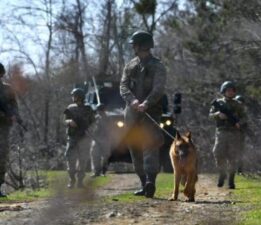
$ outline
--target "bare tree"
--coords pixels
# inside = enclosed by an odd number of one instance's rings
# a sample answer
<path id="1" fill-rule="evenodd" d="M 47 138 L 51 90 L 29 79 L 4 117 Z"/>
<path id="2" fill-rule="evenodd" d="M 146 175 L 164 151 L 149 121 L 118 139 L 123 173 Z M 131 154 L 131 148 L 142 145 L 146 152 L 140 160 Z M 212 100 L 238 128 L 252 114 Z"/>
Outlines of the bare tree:
<path id="1" fill-rule="evenodd" d="M 67 33 L 73 37 L 73 43 L 75 47 L 74 56 L 76 64 L 75 69 L 76 69 L 75 76 L 75 83 L 78 83 L 82 78 L 86 79 L 90 76 L 88 62 L 88 57 L 87 59 L 85 40 L 87 35 L 84 31 L 86 19 L 85 17 L 86 13 L 87 5 L 86 1 L 76 0 L 74 5 L 73 3 L 70 7 L 64 3 L 62 9 L 63 7 L 62 13 L 58 16 L 58 20 L 56 24 L 57 29 Z"/>

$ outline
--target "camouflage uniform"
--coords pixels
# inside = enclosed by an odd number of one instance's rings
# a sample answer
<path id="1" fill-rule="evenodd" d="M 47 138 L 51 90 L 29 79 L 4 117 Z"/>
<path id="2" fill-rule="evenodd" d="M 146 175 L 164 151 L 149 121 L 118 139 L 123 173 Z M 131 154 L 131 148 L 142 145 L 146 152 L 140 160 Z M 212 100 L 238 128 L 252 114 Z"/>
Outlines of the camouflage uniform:
<path id="1" fill-rule="evenodd" d="M 78 105 L 75 103 L 69 105 L 64 112 L 65 116 L 65 120 L 72 119 L 77 124 L 76 128 L 68 126 L 67 129 L 67 145 L 66 149 L 65 156 L 67 160 L 67 169 L 73 186 L 75 182 L 75 176 L 77 173 L 78 182 L 78 186 L 81 186 L 82 182 L 84 178 L 88 159 L 89 159 L 89 144 L 90 140 L 84 135 L 87 129 L 94 120 L 94 113 L 90 106 L 82 105 Z M 78 160 L 78 165 L 76 164 Z"/>
<path id="2" fill-rule="evenodd" d="M 94 134 L 95 140 L 92 141 L 91 152 L 91 156 L 92 168 L 94 175 L 94 176 L 98 176 L 102 173 L 104 175 L 107 169 L 108 165 L 108 161 L 111 154 L 111 143 L 110 132 L 111 132 L 109 128 L 110 126 L 110 122 L 109 118 L 106 114 L 105 112 L 101 113 L 98 113 L 95 118 L 95 123 Z"/>
<path id="3" fill-rule="evenodd" d="M 11 117 L 14 115 L 18 115 L 18 109 L 17 104 L 14 93 L 9 85 L 0 81 L 0 188 L 3 183 L 4 183 L 5 179 L 6 168 L 8 159 L 9 151 L 9 144 L 8 142 L 9 132 L 12 125 L 12 121 Z"/>
<path id="4" fill-rule="evenodd" d="M 125 120 L 130 134 L 137 137 L 139 136 L 146 135 L 148 139 L 155 141 L 146 146 L 145 145 L 143 138 L 138 139 L 137 142 L 142 142 L 137 147 L 137 143 L 133 144 L 133 139 L 131 138 L 130 150 L 135 171 L 140 178 L 143 188 L 148 179 L 155 183 L 156 176 L 159 171 L 159 148 L 163 141 L 162 131 L 143 113 L 135 111 L 131 106 L 133 100 L 137 99 L 141 102 L 146 102 L 148 108 L 146 112 L 159 123 L 162 111 L 162 105 L 160 100 L 164 93 L 164 89 L 166 80 L 166 72 L 165 68 L 158 58 L 156 58 L 150 54 L 148 57 L 141 61 L 139 57 L 136 57 L 129 62 L 125 67 L 123 73 L 120 85 L 120 93 L 126 103 L 125 114 Z"/>
<path id="5" fill-rule="evenodd" d="M 218 186 L 223 186 L 223 181 L 226 176 L 226 172 L 228 168 L 229 176 L 229 181 L 232 185 L 234 182 L 234 175 L 237 168 L 237 161 L 240 153 L 242 133 L 240 129 L 236 128 L 230 121 L 226 119 L 224 120 L 220 119 L 217 114 L 215 114 L 218 110 L 212 106 L 210 110 L 210 115 L 209 113 L 210 118 L 215 119 L 217 128 L 216 127 L 215 144 L 213 150 L 214 155 L 215 159 L 220 175 L 221 184 L 218 184 Z M 217 100 L 219 102 L 224 104 L 226 108 L 230 110 L 239 120 L 239 124 L 241 125 L 245 124 L 246 118 L 245 114 L 244 109 L 241 104 L 237 101 L 233 99 L 228 99 L 224 97 Z"/>

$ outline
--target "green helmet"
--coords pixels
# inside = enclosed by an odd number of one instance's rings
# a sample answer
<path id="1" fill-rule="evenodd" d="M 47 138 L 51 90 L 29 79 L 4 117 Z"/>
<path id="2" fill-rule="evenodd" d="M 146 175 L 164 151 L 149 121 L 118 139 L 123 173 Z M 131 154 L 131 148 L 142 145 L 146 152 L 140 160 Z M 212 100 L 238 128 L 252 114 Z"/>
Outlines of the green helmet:
<path id="1" fill-rule="evenodd" d="M 226 81 L 221 85 L 220 89 L 220 93 L 224 94 L 227 89 L 230 88 L 234 88 L 232 89 L 236 90 L 235 83 L 231 81 Z"/>
<path id="2" fill-rule="evenodd" d="M 6 71 L 5 72 L 5 68 L 1 62 L 0 65 L 0 75 L 4 75 Z"/>
<path id="3" fill-rule="evenodd" d="M 236 100 L 242 103 L 245 103 L 245 99 L 242 95 L 238 95 L 235 97 L 235 101 Z"/>
<path id="4" fill-rule="evenodd" d="M 71 92 L 71 94 L 72 96 L 76 96 L 82 99 L 86 98 L 85 97 L 85 93 L 83 89 L 81 88 L 74 88 Z"/>
<path id="5" fill-rule="evenodd" d="M 136 31 L 131 37 L 129 41 L 130 44 L 136 44 L 150 48 L 153 48 L 154 46 L 154 42 L 153 38 L 151 34 L 145 31 Z"/>

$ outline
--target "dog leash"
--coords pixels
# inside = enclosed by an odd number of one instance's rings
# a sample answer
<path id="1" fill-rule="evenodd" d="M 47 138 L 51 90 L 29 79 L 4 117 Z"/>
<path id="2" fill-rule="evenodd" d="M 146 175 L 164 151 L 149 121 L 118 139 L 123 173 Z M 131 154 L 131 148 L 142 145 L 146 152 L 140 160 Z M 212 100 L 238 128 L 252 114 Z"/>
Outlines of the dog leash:
<path id="1" fill-rule="evenodd" d="M 164 128 L 160 127 L 160 126 L 156 120 L 151 117 L 151 115 L 146 112 L 145 113 L 145 114 L 154 124 L 166 134 L 171 138 L 172 138 L 173 141 L 175 138 L 175 137 L 166 130 Z"/>

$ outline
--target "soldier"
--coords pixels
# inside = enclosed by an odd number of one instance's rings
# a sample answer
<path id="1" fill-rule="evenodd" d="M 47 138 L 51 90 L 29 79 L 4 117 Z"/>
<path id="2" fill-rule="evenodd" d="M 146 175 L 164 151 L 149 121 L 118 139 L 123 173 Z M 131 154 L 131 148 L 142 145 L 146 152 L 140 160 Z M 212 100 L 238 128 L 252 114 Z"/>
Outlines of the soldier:
<path id="1" fill-rule="evenodd" d="M 14 92 L 11 88 L 10 85 L 5 83 L 0 80 L 0 197 L 7 197 L 1 191 L 1 187 L 2 185 L 5 181 L 5 176 L 9 152 L 9 146 L 8 139 L 10 131 L 10 129 L 13 123 L 16 122 L 18 114 L 18 108 Z M 4 66 L 0 63 L 0 79 L 4 76 L 5 72 L 5 70 Z"/>
<path id="2" fill-rule="evenodd" d="M 70 180 L 68 184 L 68 188 L 73 188 L 75 184 L 76 180 L 76 173 L 77 175 L 77 186 L 82 189 L 83 185 L 83 181 L 85 174 L 87 163 L 89 156 L 89 148 L 88 139 L 85 135 L 86 131 L 90 125 L 94 120 L 94 113 L 90 106 L 84 105 L 84 101 L 85 95 L 84 90 L 80 88 L 76 88 L 71 91 L 73 103 L 68 106 L 64 112 L 65 122 L 67 126 L 67 145 L 65 155 L 67 162 L 67 168 L 69 175 Z"/>
<path id="3" fill-rule="evenodd" d="M 213 102 L 210 111 L 209 116 L 216 121 L 216 129 L 215 144 L 213 150 L 214 155 L 215 159 L 219 172 L 218 184 L 216 186 L 221 187 L 224 185 L 227 169 L 229 174 L 228 185 L 231 190 L 235 188 L 234 178 L 237 167 L 237 159 L 239 155 L 240 142 L 242 125 L 245 124 L 246 118 L 243 106 L 238 101 L 234 99 L 236 94 L 236 88 L 234 83 L 230 81 L 226 81 L 221 85 L 220 92 L 223 96 L 223 98 L 218 99 Z"/>
<path id="4" fill-rule="evenodd" d="M 126 103 L 125 114 L 125 120 L 129 133 L 129 146 L 135 171 L 140 179 L 142 188 L 133 194 L 153 198 L 156 190 L 155 183 L 157 175 L 159 171 L 159 149 L 163 142 L 163 136 L 161 131 L 152 121 L 149 117 L 150 116 L 159 123 L 162 111 L 162 106 L 161 99 L 163 95 L 166 81 L 166 70 L 160 60 L 151 54 L 150 49 L 154 47 L 154 43 L 152 35 L 144 31 L 136 31 L 131 37 L 129 42 L 132 46 L 136 56 L 125 66 L 121 80 L 120 87 L 120 93 Z"/>
<path id="5" fill-rule="evenodd" d="M 93 174 L 90 176 L 94 177 L 102 175 L 104 176 L 107 170 L 108 165 L 108 161 L 111 154 L 111 148 L 110 131 L 111 133 L 110 127 L 110 123 L 109 118 L 106 114 L 105 107 L 105 105 L 101 103 L 97 107 L 97 116 L 96 114 L 95 119 L 94 134 L 95 140 L 92 141 L 91 152 L 91 158 Z"/>

